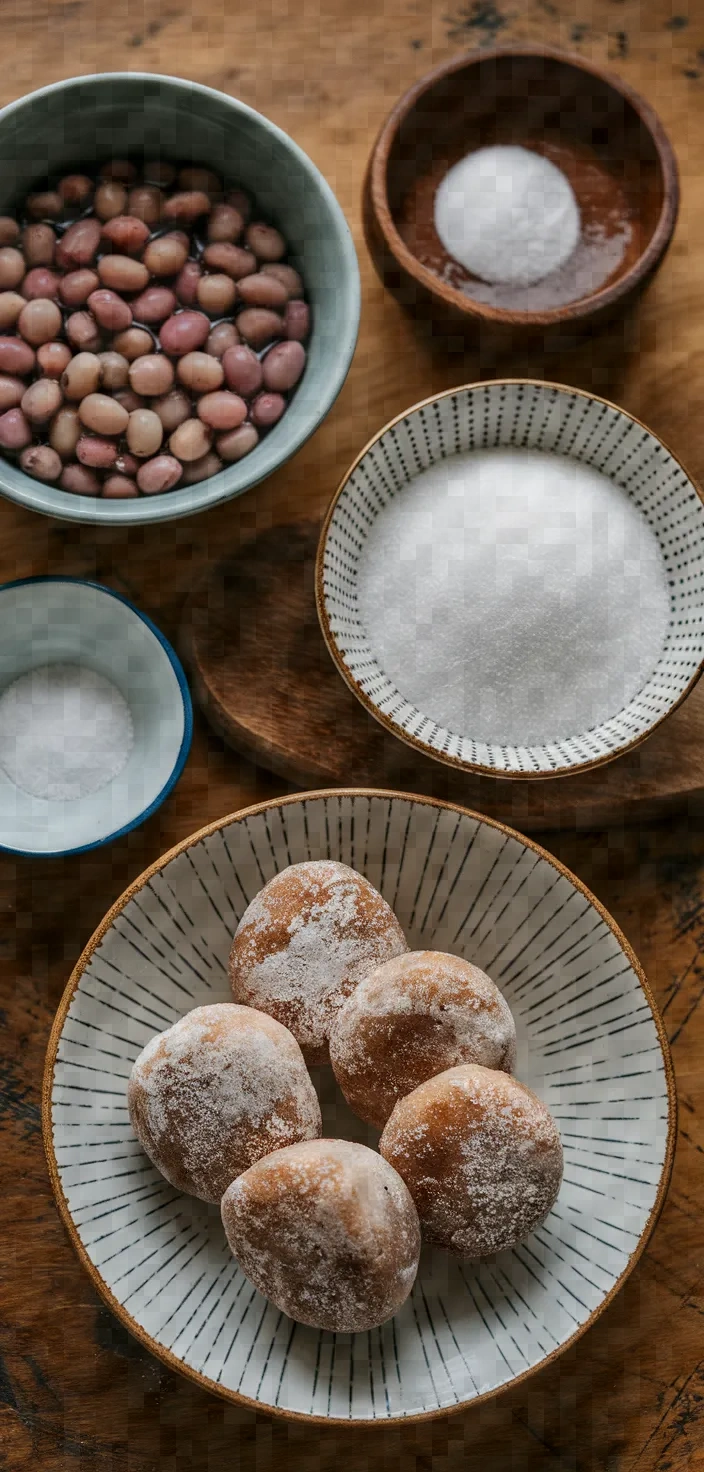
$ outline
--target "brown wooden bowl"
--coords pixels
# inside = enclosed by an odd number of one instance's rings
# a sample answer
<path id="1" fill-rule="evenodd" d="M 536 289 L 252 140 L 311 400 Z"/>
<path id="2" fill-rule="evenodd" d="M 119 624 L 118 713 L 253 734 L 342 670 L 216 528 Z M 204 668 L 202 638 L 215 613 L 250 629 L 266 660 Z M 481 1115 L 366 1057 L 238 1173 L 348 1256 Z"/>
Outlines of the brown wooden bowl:
<path id="1" fill-rule="evenodd" d="M 678 167 L 672 146 L 653 108 L 621 80 L 571 54 L 545 48 L 499 48 L 453 59 L 430 72 L 403 95 L 382 127 L 369 161 L 364 188 L 364 223 L 368 247 L 382 281 L 414 314 L 515 340 L 546 330 L 589 326 L 620 310 L 648 283 L 664 257 L 675 227 L 679 201 Z M 564 170 L 576 194 L 582 217 L 582 238 L 569 264 L 534 287 L 517 289 L 484 284 L 448 256 L 433 226 L 435 191 L 448 170 L 470 150 L 494 143 L 521 144 L 541 153 Z"/>

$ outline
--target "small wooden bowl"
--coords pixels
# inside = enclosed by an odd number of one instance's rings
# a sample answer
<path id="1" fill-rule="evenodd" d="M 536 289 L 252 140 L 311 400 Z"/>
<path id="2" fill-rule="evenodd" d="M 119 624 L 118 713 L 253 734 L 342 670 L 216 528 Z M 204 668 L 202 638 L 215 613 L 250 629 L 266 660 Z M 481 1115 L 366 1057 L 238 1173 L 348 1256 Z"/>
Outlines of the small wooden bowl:
<path id="1" fill-rule="evenodd" d="M 585 327 L 620 310 L 648 283 L 665 255 L 675 227 L 680 197 L 676 157 L 663 127 L 651 106 L 620 80 L 570 54 L 544 48 L 499 48 L 444 62 L 405 93 L 387 119 L 372 150 L 364 187 L 364 223 L 368 247 L 382 281 L 415 314 L 516 340 L 540 330 Z M 446 254 L 433 225 L 436 188 L 449 169 L 471 150 L 495 143 L 524 145 L 546 156 L 567 174 L 577 197 L 582 217 L 582 237 L 570 263 L 534 287 L 517 289 L 482 283 Z"/>

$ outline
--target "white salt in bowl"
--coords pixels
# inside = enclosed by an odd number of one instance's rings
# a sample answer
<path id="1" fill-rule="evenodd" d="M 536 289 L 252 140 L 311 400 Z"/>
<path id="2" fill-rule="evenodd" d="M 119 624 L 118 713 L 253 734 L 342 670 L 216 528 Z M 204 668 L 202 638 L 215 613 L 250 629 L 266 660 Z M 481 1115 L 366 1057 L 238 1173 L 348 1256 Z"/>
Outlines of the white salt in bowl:
<path id="1" fill-rule="evenodd" d="M 337 669 L 364 707 L 400 740 L 447 765 L 499 777 L 541 778 L 587 770 L 610 761 L 642 742 L 689 694 L 704 669 L 704 506 L 699 489 L 670 450 L 638 420 L 600 397 L 568 387 L 534 380 L 502 380 L 464 386 L 420 402 L 389 423 L 362 451 L 333 497 L 321 534 L 316 571 L 316 592 L 320 625 Z M 381 641 L 382 605 L 374 615 L 375 627 L 365 622 L 360 605 L 360 573 L 377 518 L 390 503 L 403 496 L 420 473 L 466 452 L 512 448 L 565 457 L 608 478 L 630 505 L 619 509 L 640 514 L 653 555 L 641 568 L 639 545 L 634 544 L 629 576 L 641 579 L 638 596 L 647 602 L 655 565 L 662 591 L 662 638 L 640 662 L 637 690 L 598 723 L 546 736 L 539 744 L 514 739 L 514 744 L 498 744 L 477 728 L 448 729 L 436 711 L 415 705 L 378 661 L 373 646 Z M 438 683 L 443 681 L 443 656 L 438 644 Z"/>
<path id="2" fill-rule="evenodd" d="M 0 695 L 21 676 L 47 665 L 77 665 L 109 680 L 127 702 L 132 720 L 134 742 L 124 768 L 101 789 L 71 800 L 47 800 L 20 790 L 0 766 L 0 850 L 30 856 L 60 857 L 101 846 L 139 826 L 161 805 L 180 777 L 190 749 L 193 722 L 190 694 L 180 662 L 168 642 L 147 616 L 110 588 L 71 578 L 41 577 L 8 583 L 0 587 Z"/>
<path id="3" fill-rule="evenodd" d="M 349 1425 L 398 1423 L 469 1407 L 527 1378 L 579 1338 L 610 1303 L 645 1249 L 664 1201 L 673 1157 L 676 1122 L 674 1079 L 663 1026 L 639 964 L 614 922 L 578 879 L 531 840 L 474 813 L 429 799 L 379 791 L 299 793 L 225 817 L 182 841 L 135 880 L 100 924 L 77 964 L 59 1006 L 47 1053 L 43 1095 L 43 1129 L 51 1180 L 63 1222 L 90 1280 L 126 1328 L 153 1354 L 205 1390 L 270 1414 Z M 515 1017 L 518 1043 L 517 1075 L 547 1103 L 562 1135 L 566 1169 L 558 1200 L 544 1224 L 523 1243 L 480 1264 L 461 1260 L 425 1247 L 413 1293 L 392 1320 L 370 1333 L 334 1334 L 295 1324 L 256 1291 L 228 1252 L 218 1208 L 175 1191 L 144 1155 L 130 1127 L 125 1090 L 132 1064 L 149 1039 L 198 1005 L 230 1000 L 227 963 L 232 937 L 247 905 L 266 882 L 293 862 L 331 858 L 366 874 L 394 909 L 413 949 L 440 949 L 484 967 L 504 993 Z M 316 1071 L 326 1136 L 353 1138 L 374 1148 L 379 1134 L 354 1118 L 328 1069 Z"/>

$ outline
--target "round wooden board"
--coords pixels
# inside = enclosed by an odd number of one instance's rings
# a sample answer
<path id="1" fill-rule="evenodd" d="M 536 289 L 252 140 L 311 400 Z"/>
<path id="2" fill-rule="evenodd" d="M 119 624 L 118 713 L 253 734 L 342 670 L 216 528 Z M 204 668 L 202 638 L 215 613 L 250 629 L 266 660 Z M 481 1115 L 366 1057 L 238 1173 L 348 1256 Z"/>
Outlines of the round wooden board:
<path id="1" fill-rule="evenodd" d="M 457 801 L 528 831 L 570 826 L 599 827 L 684 806 L 704 793 L 704 680 L 685 703 L 644 745 L 609 764 L 584 775 L 525 782 L 465 775 L 418 754 L 391 735 L 367 714 L 336 672 L 319 629 L 314 596 L 314 566 L 319 528 L 314 522 L 273 526 L 241 546 L 235 554 L 210 569 L 186 603 L 181 642 L 197 699 L 211 725 L 230 747 L 302 787 L 371 785 L 418 792 Z"/>

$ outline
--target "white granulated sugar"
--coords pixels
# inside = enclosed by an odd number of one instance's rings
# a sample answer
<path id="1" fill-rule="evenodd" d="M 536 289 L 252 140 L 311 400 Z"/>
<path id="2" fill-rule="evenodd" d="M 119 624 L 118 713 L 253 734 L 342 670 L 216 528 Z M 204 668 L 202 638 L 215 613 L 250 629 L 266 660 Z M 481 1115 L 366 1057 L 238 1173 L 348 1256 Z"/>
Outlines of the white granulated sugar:
<path id="1" fill-rule="evenodd" d="M 451 168 L 438 187 L 435 202 L 435 228 L 448 254 L 484 281 L 520 287 L 534 284 L 562 266 L 570 258 L 580 238 L 580 211 L 570 183 L 562 171 L 542 155 L 516 145 L 495 145 L 472 152 Z"/>
<path id="2" fill-rule="evenodd" d="M 13 682 L 0 697 L 0 766 L 16 787 L 35 797 L 53 801 L 79 799 L 104 787 L 123 770 L 133 746 L 133 725 L 129 706 L 113 683 L 88 668 L 61 663 L 37 667 Z"/>
<path id="3" fill-rule="evenodd" d="M 357 605 L 376 661 L 401 694 L 440 726 L 478 741 L 503 745 L 543 745 L 581 734 L 618 714 L 652 676 L 663 648 L 670 611 L 666 572 L 655 534 L 631 499 L 606 476 L 572 459 L 532 450 L 496 449 L 458 454 L 421 473 L 389 502 L 373 522 L 360 559 Z"/>

